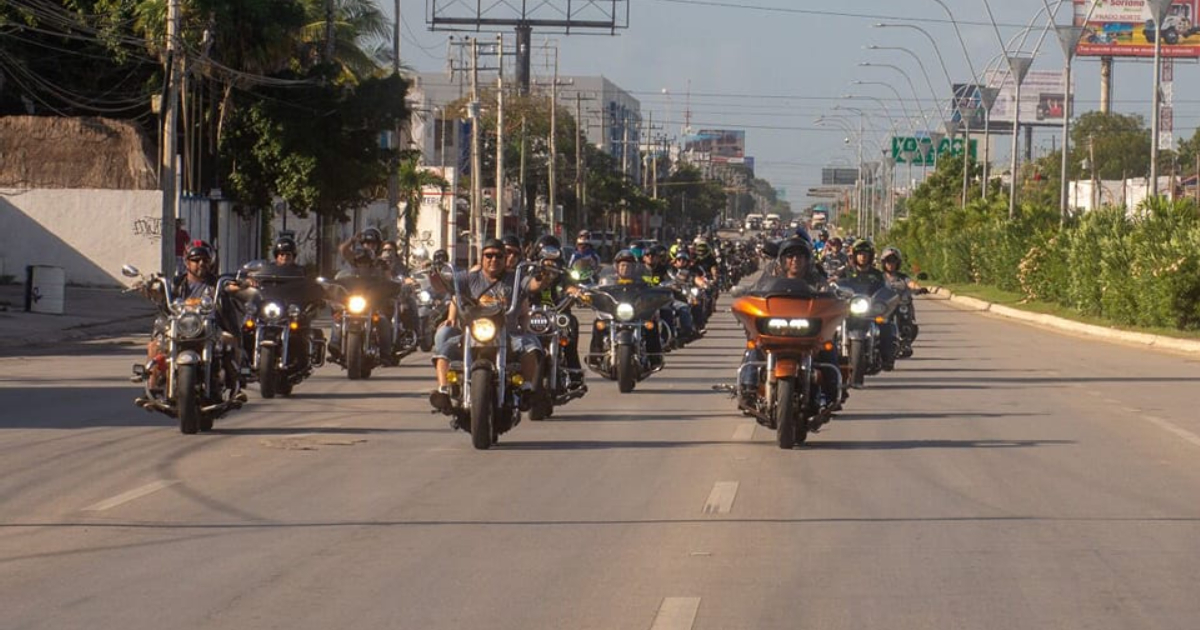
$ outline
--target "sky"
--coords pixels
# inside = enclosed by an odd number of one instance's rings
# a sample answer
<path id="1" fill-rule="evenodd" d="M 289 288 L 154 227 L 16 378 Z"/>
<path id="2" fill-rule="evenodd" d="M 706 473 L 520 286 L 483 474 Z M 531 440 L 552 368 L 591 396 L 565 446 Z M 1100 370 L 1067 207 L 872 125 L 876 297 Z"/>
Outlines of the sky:
<path id="1" fill-rule="evenodd" d="M 1062 70 L 1065 58 L 1053 30 L 1036 46 L 1047 24 L 1045 5 L 1056 10 L 1057 24 L 1071 22 L 1071 0 L 988 0 L 997 27 L 993 27 L 984 0 L 939 0 L 920 0 L 629 0 L 629 26 L 615 35 L 569 35 L 533 30 L 534 48 L 551 38 L 559 48 L 559 72 L 564 75 L 604 75 L 640 100 L 644 118 L 651 112 L 656 125 L 661 122 L 667 135 L 681 136 L 685 110 L 691 110 L 691 128 L 729 128 L 746 130 L 746 154 L 755 158 L 757 175 L 783 191 L 793 204 L 808 205 L 807 189 L 820 185 L 821 167 L 857 164 L 857 147 L 837 125 L 816 125 L 818 116 L 846 116 L 857 126 L 857 115 L 834 107 L 856 107 L 866 112 L 867 148 L 890 146 L 891 124 L 905 126 L 903 108 L 918 119 L 918 108 L 935 121 L 938 108 L 944 111 L 951 93 L 931 42 L 914 28 L 874 28 L 879 23 L 919 25 L 935 38 L 947 72 L 953 82 L 970 82 L 971 74 L 963 48 L 977 73 L 1003 57 L 999 38 L 1016 41 L 1007 52 L 1037 52 L 1032 70 Z M 419 71 L 445 72 L 448 33 L 430 31 L 425 19 L 430 0 L 403 0 L 401 56 L 405 64 Z M 1114 65 L 1113 112 L 1142 115 L 1148 123 L 1153 82 L 1152 62 L 1120 58 Z M 1177 62 L 1175 72 L 1175 138 L 1189 138 L 1200 121 L 1200 86 L 1188 80 L 1198 75 L 1195 62 Z M 1075 115 L 1099 109 L 1099 63 L 1094 57 L 1075 58 Z M 1035 134 L 1034 157 L 1058 146 L 1060 130 L 1056 127 Z M 920 57 L 939 100 L 936 104 L 918 62 L 902 51 L 866 50 L 866 46 L 905 47 Z M 993 136 L 993 163 L 1008 164 L 1010 137 Z M 506 5 L 538 4 L 533 0 L 484 0 L 501 12 Z M 547 61 L 535 57 L 533 75 L 548 75 Z M 900 70 L 858 65 L 863 62 L 898 66 Z M 394 13 L 390 1 L 378 0 L 389 17 Z M 948 15 L 952 15 L 962 35 L 961 45 Z M 537 0 L 564 7 L 568 0 Z M 854 85 L 854 81 L 886 83 Z"/>

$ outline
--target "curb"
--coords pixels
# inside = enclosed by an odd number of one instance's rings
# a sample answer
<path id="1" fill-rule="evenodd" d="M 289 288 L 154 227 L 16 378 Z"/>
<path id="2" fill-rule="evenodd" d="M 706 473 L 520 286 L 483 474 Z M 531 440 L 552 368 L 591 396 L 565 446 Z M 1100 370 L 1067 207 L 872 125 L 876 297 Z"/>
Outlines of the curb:
<path id="1" fill-rule="evenodd" d="M 1078 322 L 1046 314 L 1030 312 L 969 297 L 955 294 L 941 287 L 930 288 L 930 293 L 943 298 L 962 310 L 992 314 L 1004 318 L 1020 321 L 1041 327 L 1113 341 L 1159 349 L 1200 355 L 1200 341 L 1181 339 L 1159 335 L 1127 331 Z"/>

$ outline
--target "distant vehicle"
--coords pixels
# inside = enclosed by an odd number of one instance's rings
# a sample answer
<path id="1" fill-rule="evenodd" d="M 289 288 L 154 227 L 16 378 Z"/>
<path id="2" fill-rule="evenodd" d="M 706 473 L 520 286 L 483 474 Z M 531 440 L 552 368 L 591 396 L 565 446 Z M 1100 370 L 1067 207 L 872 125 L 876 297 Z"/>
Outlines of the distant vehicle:
<path id="1" fill-rule="evenodd" d="M 744 223 L 745 230 L 758 230 L 763 228 L 763 215 L 755 213 L 751 213 L 746 215 Z"/>
<path id="2" fill-rule="evenodd" d="M 778 214 L 770 213 L 772 214 L 767 214 L 762 223 L 764 230 L 773 230 L 781 228 L 781 218 Z"/>
<path id="3" fill-rule="evenodd" d="M 828 220 L 828 215 L 826 211 L 822 210 L 813 210 L 812 214 L 811 225 L 815 229 L 825 225 Z"/>

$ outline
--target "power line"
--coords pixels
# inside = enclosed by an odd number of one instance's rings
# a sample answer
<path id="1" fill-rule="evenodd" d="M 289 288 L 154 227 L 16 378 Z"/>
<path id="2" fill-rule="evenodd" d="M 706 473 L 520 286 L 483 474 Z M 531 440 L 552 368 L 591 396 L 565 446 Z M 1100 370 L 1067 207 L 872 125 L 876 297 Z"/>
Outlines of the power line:
<path id="1" fill-rule="evenodd" d="M 801 15 L 813 15 L 817 16 L 913 22 L 936 24 L 952 24 L 951 20 L 933 17 L 916 19 L 909 15 L 900 16 L 896 15 L 860 13 L 837 11 L 791 8 L 723 2 L 712 0 L 657 0 L 658 2 L 689 5 L 728 8 L 741 10 Z M 992 22 L 973 21 L 960 19 L 956 22 L 961 25 L 992 26 Z M 997 23 L 1006 28 L 1024 29 L 1026 25 L 1022 24 Z"/>

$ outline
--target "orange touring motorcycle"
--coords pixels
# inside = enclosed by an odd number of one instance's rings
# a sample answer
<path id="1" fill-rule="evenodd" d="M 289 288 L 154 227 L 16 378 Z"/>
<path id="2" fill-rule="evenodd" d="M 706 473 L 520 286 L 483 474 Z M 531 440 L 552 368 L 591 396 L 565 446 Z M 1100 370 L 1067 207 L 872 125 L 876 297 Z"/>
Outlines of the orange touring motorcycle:
<path id="1" fill-rule="evenodd" d="M 765 426 L 776 430 L 779 448 L 788 449 L 805 442 L 809 432 L 814 432 L 827 422 L 840 407 L 843 387 L 843 368 L 835 363 L 837 338 L 842 323 L 849 314 L 849 298 L 834 293 L 815 293 L 805 285 L 781 280 L 761 289 L 756 287 L 742 294 L 732 305 L 732 312 L 747 333 L 747 360 L 739 368 L 737 384 L 731 388 L 741 410 Z"/>

